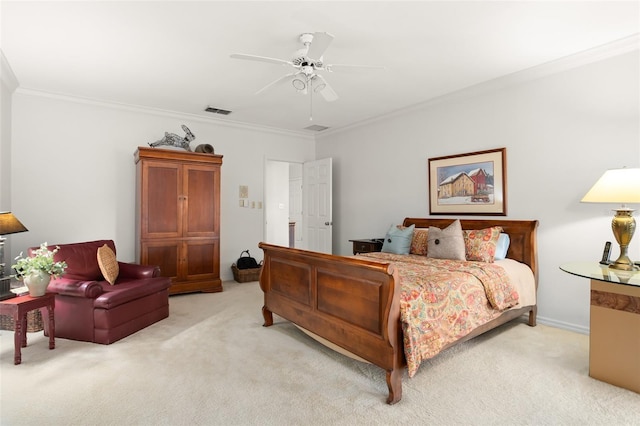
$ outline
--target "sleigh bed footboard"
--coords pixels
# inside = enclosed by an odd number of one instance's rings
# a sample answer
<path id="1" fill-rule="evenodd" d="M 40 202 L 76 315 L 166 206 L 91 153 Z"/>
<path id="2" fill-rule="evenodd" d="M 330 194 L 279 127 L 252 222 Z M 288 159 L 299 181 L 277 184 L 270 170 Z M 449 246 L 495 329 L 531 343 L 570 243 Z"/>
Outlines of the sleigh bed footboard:
<path id="1" fill-rule="evenodd" d="M 401 400 L 404 357 L 399 316 L 399 280 L 392 266 L 388 264 L 348 257 L 330 255 L 260 243 L 259 247 L 265 252 L 259 285 L 264 293 L 263 315 L 266 327 L 272 325 L 274 313 L 308 331 L 385 370 L 389 394 L 387 402 L 392 404 Z"/>

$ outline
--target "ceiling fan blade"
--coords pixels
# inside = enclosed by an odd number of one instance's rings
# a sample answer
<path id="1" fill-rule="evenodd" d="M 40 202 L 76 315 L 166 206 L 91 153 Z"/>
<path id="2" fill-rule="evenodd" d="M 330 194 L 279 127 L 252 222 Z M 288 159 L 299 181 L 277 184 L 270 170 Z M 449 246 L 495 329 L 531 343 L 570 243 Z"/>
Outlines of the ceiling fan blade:
<path id="1" fill-rule="evenodd" d="M 281 83 L 283 83 L 289 79 L 290 78 L 296 75 L 298 73 L 291 73 L 283 76 L 270 83 L 259 90 L 255 93 L 257 95 L 267 90 L 272 87 Z"/>
<path id="2" fill-rule="evenodd" d="M 335 72 L 333 71 L 341 72 L 345 72 L 365 70 L 369 69 L 374 70 L 378 69 L 381 70 L 387 69 L 383 66 L 358 65 L 346 64 L 328 64 L 324 66 L 324 69 L 330 72 Z"/>
<path id="3" fill-rule="evenodd" d="M 330 102 L 334 101 L 338 99 L 338 95 L 336 93 L 321 75 L 316 75 L 314 79 L 315 85 L 313 89 L 315 93 L 320 93 L 326 101 Z"/>
<path id="4" fill-rule="evenodd" d="M 230 57 L 236 59 L 250 60 L 262 62 L 272 63 L 282 65 L 289 65 L 293 66 L 292 62 L 275 58 L 266 57 L 254 55 L 235 53 L 237 54 L 231 54 Z"/>
<path id="5" fill-rule="evenodd" d="M 322 57 L 324 53 L 334 39 L 334 36 L 326 32 L 317 32 L 313 34 L 313 39 L 310 45 L 307 55 L 310 59 L 318 60 Z"/>

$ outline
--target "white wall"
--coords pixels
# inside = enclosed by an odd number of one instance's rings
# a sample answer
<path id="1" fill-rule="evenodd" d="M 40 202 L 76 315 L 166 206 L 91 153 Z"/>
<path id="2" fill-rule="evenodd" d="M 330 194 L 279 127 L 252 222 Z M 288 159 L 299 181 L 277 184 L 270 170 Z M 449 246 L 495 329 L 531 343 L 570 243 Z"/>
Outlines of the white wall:
<path id="1" fill-rule="evenodd" d="M 564 71 L 556 74 L 502 87 L 492 91 L 472 90 L 451 96 L 417 109 L 369 124 L 318 138 L 316 158 L 334 157 L 334 254 L 351 254 L 349 239 L 383 236 L 389 225 L 409 216 L 428 217 L 427 158 L 503 147 L 507 148 L 508 219 L 536 219 L 540 221 L 538 234 L 540 273 L 538 310 L 540 321 L 585 332 L 589 325 L 589 281 L 560 272 L 559 267 L 564 262 L 583 260 L 599 261 L 605 241 L 612 241 L 615 248 L 611 257 L 617 256 L 618 249 L 610 229 L 613 206 L 579 203 L 582 197 L 607 168 L 640 167 L 639 96 L 639 57 L 636 51 Z M 640 259 L 640 234 L 633 239 L 630 253 L 631 259 Z"/>
<path id="2" fill-rule="evenodd" d="M 12 95 L 18 86 L 18 82 L 11 68 L 2 51 L 0 49 L 0 211 L 10 211 L 11 204 L 11 132 L 12 110 Z"/>
<path id="3" fill-rule="evenodd" d="M 216 153 L 224 156 L 221 177 L 221 273 L 223 280 L 233 279 L 230 267 L 244 249 L 250 249 L 253 256 L 262 259 L 256 244 L 263 239 L 263 209 L 241 208 L 238 201 L 240 184 L 249 186 L 249 201 L 263 201 L 264 161 L 266 157 L 300 162 L 314 160 L 315 143 L 312 138 L 288 133 L 221 124 L 215 121 L 97 103 L 44 95 L 18 89 L 13 98 L 12 182 L 12 209 L 30 231 L 13 236 L 13 254 L 45 241 L 51 244 L 106 238 L 116 241 L 119 261 L 134 261 L 135 150 L 161 138 L 165 131 L 182 134 L 181 124 L 187 125 L 196 137 L 191 147 L 206 143 L 213 146 Z"/>
<path id="4" fill-rule="evenodd" d="M 12 99 L 13 93 L 18 86 L 18 82 L 11 68 L 2 51 L 0 49 L 0 212 L 7 211 L 11 211 L 11 167 Z M 4 250 L 5 258 L 0 260 L 7 264 L 5 273 L 9 275 L 9 270 L 13 257 L 11 257 L 11 245 L 14 235 L 7 235 Z M 20 220 L 19 216 L 16 217 Z"/>

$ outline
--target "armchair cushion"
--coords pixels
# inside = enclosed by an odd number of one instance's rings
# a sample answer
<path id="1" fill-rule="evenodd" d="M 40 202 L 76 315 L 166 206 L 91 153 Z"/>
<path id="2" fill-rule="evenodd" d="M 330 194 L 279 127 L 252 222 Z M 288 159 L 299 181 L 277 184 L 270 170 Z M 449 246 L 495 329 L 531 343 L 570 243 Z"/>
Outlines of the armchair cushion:
<path id="1" fill-rule="evenodd" d="M 149 278 L 147 279 L 141 279 L 131 280 L 124 282 L 120 282 L 115 286 L 106 285 L 105 290 L 101 295 L 96 298 L 94 306 L 96 308 L 110 309 L 136 300 L 153 293 L 164 291 L 168 289 L 165 280 L 156 278 Z"/>

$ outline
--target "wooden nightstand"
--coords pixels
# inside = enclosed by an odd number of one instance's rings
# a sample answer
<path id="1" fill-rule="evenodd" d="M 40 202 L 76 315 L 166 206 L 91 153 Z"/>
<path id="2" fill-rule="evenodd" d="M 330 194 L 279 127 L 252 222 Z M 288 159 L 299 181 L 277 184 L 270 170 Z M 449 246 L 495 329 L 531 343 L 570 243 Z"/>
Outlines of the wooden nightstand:
<path id="1" fill-rule="evenodd" d="M 353 254 L 373 252 L 379 252 L 381 251 L 384 240 L 383 238 L 376 238 L 372 239 L 360 239 L 348 240 L 353 243 Z"/>

